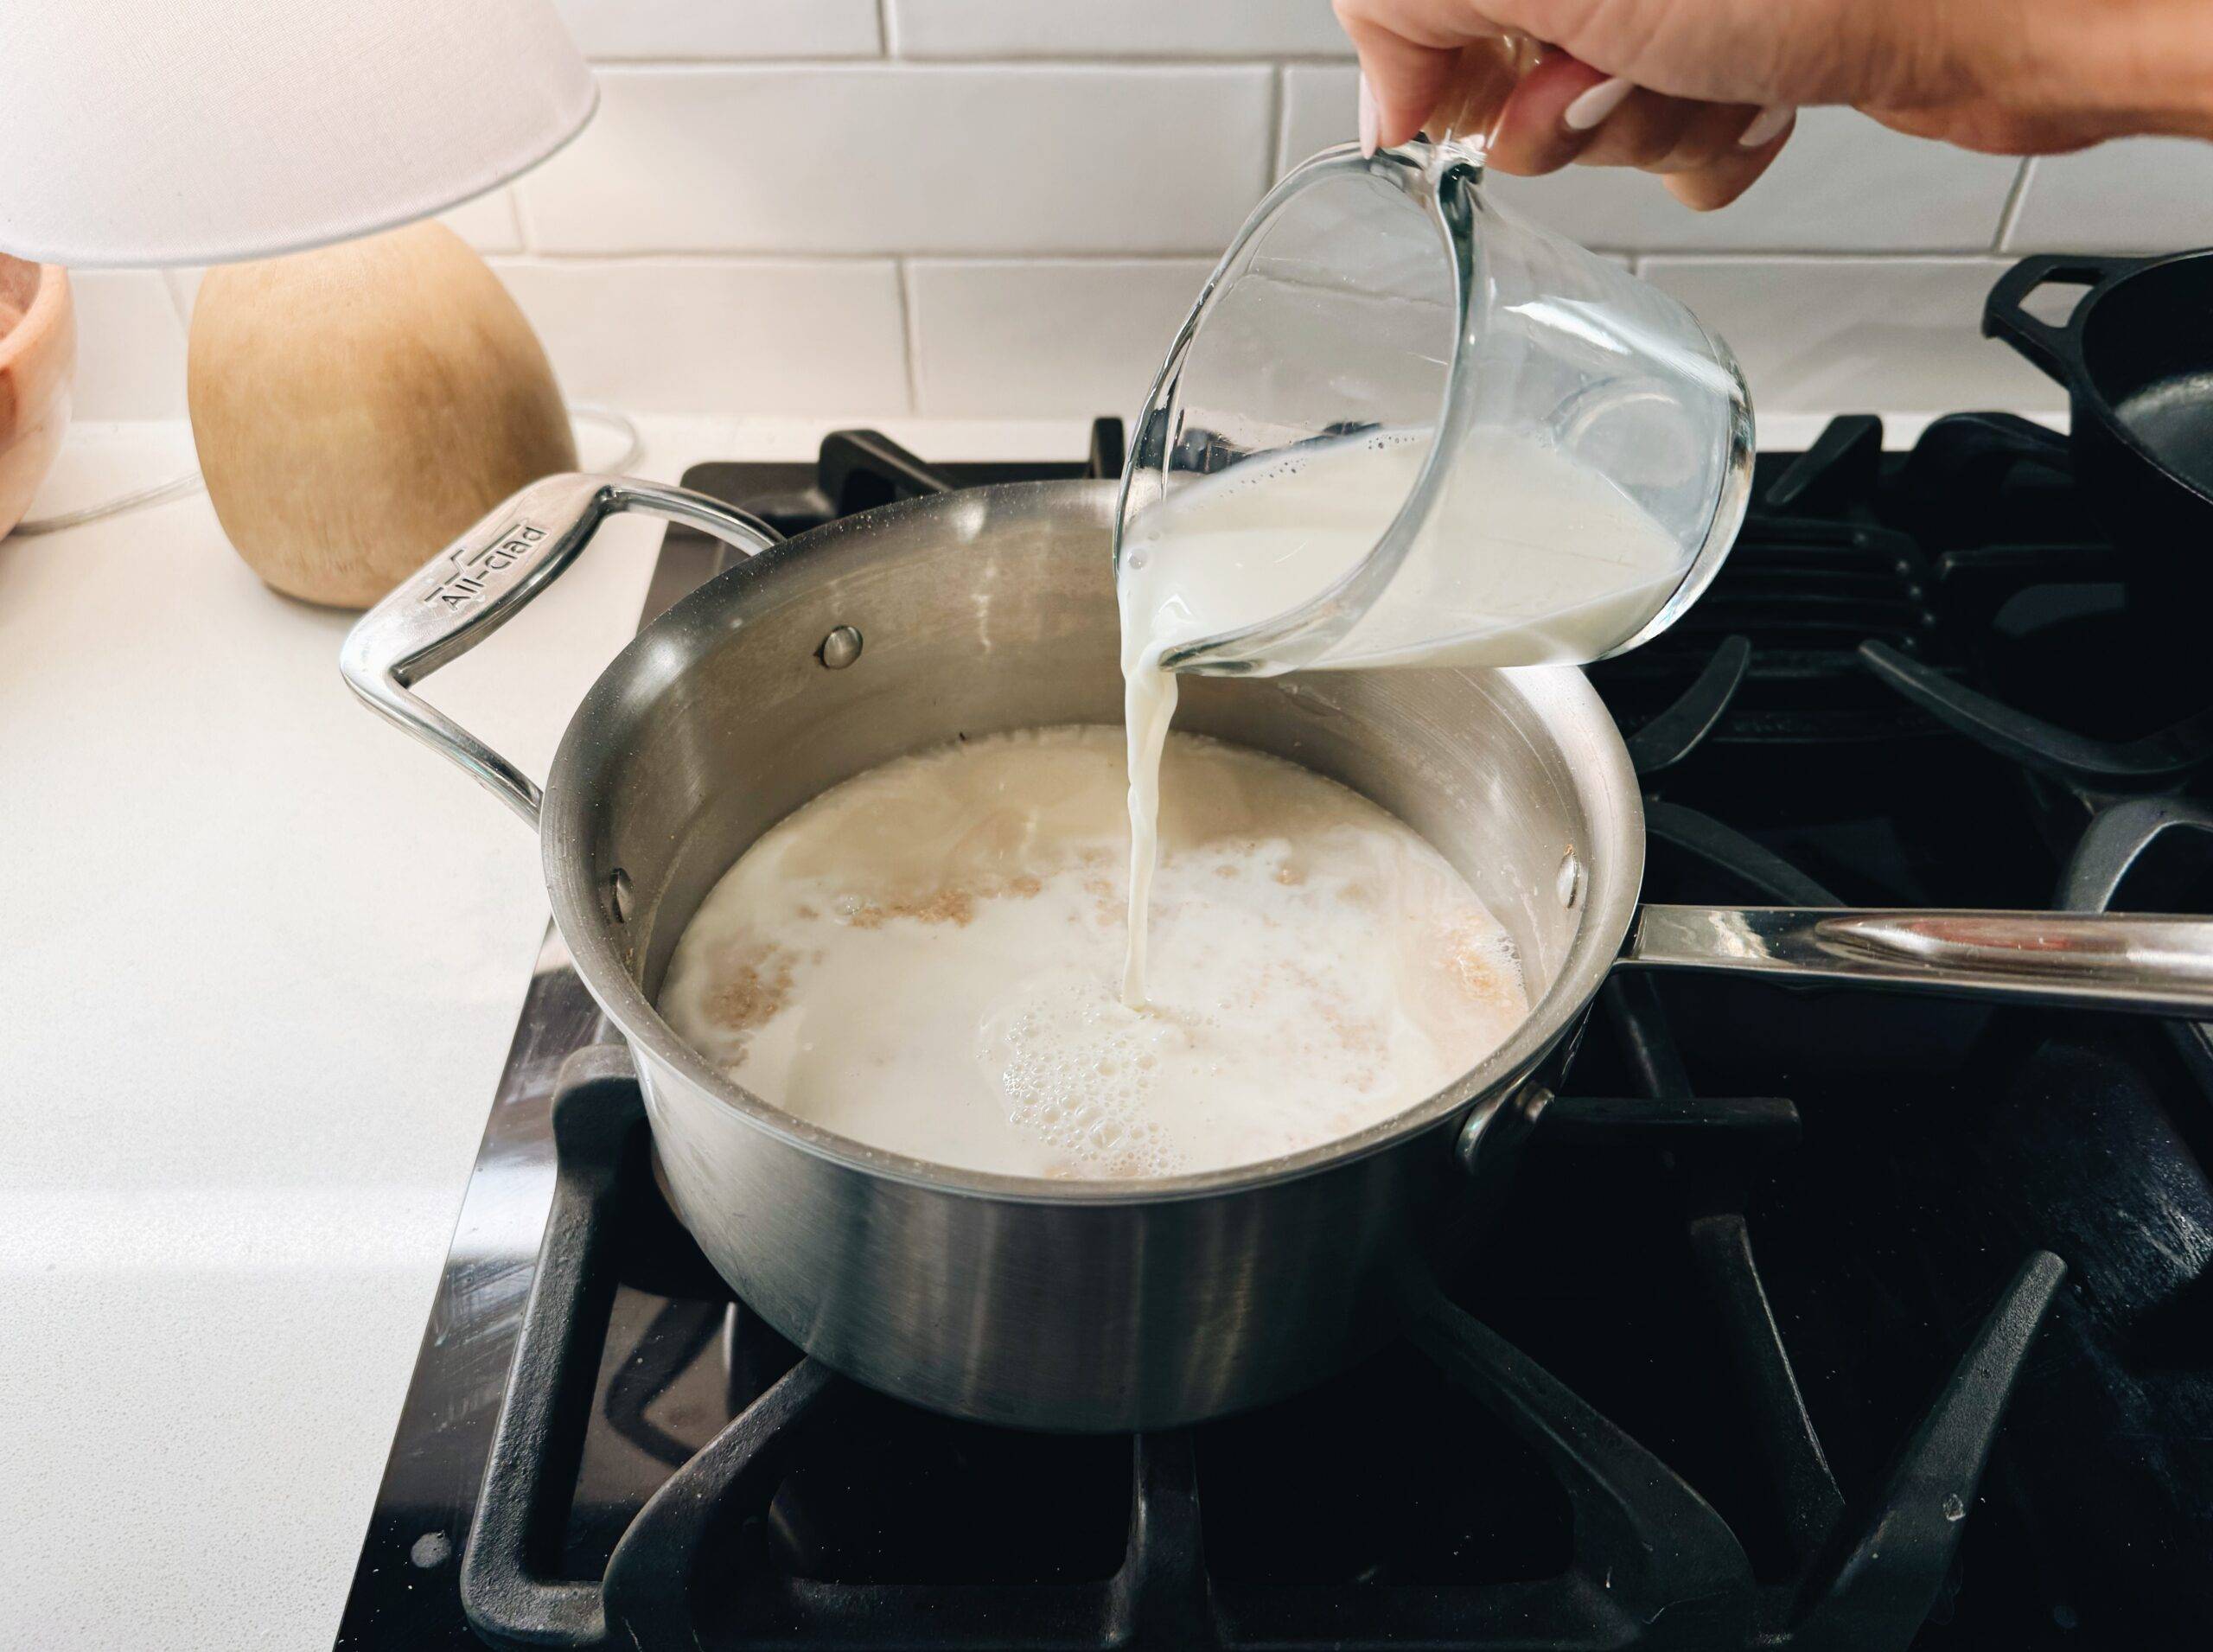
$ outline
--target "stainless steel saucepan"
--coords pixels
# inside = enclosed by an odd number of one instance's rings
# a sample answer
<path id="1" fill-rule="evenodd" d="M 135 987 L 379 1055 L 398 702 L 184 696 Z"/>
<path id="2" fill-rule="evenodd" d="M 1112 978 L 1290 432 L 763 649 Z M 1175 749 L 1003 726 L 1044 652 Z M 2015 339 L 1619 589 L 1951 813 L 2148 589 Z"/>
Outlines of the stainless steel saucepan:
<path id="1" fill-rule="evenodd" d="M 2213 919 L 2035 913 L 1792 911 L 1637 906 L 1644 847 L 1640 800 L 1622 738 L 1578 671 L 1374 671 L 1186 680 L 1178 725 L 1284 756 L 1350 785 L 1405 820 L 1455 863 L 1515 936 L 1536 1007 L 1516 1034 L 1470 1072 L 1395 1119 L 1298 1155 L 1232 1170 L 1134 1183 L 1076 1183 L 979 1173 L 877 1151 L 792 1118 L 721 1076 L 665 1025 L 653 1005 L 676 939 L 710 885 L 768 827 L 825 788 L 891 757 L 955 737 L 1037 724 L 1119 722 L 1121 690 L 1109 545 L 1115 491 L 1108 482 L 1019 483 L 894 504 L 781 543 L 756 520 L 704 497 L 641 481 L 560 475 L 523 490 L 360 622 L 343 650 L 344 675 L 371 705 L 465 767 L 539 832 L 553 914 L 582 977 L 629 1043 L 677 1212 L 733 1288 L 791 1341 L 864 1383 L 934 1408 L 998 1423 L 1081 1431 L 1164 1427 L 1271 1400 L 1345 1366 L 1397 1325 L 1485 1196 L 1464 1167 L 1494 1171 L 1544 1100 L 1547 1064 L 1613 968 L 1663 966 L 2213 1017 Z M 628 509 L 675 518 L 755 553 L 651 623 L 601 675 L 569 724 L 544 791 L 409 688 L 482 640 L 562 571 L 607 515 Z"/>

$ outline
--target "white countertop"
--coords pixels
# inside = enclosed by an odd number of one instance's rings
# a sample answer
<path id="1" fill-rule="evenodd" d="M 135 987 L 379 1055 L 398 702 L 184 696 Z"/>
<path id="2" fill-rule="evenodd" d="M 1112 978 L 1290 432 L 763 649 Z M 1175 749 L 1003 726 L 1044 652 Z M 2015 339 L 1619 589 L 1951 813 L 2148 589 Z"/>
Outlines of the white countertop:
<path id="1" fill-rule="evenodd" d="M 359 708 L 337 678 L 336 654 L 351 617 L 271 595 L 230 551 L 203 494 L 65 533 L 0 542 L 0 1649 L 328 1648 L 334 1636 L 448 1242 L 546 917 L 535 844 L 501 806 L 460 773 Z M 501 635 L 437 677 L 427 695 L 541 776 L 574 703 L 633 628 L 660 528 L 625 518 Z M 48 515 L 187 469 L 192 452 L 182 424 L 79 427 L 33 513 Z M 804 457 L 841 421 L 647 420 L 641 473 L 672 480 L 698 459 Z M 1080 422 L 872 421 L 923 455 L 947 458 L 1080 457 L 1087 434 Z M 1762 430 L 1769 445 L 1802 445 L 1822 421 L 1781 418 Z M 1891 440 L 1908 440 L 1923 420 L 1897 419 Z"/>

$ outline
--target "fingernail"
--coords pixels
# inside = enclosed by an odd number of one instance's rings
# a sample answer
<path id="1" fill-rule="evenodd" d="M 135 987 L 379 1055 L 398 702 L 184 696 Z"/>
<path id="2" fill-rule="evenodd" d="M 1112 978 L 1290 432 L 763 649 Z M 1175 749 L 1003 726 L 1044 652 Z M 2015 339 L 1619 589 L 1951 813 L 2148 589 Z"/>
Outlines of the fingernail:
<path id="1" fill-rule="evenodd" d="M 1617 75 L 1597 83 L 1575 98 L 1562 113 L 1563 124 L 1572 131 L 1582 132 L 1594 130 L 1616 112 L 1636 88 L 1631 81 Z"/>
<path id="2" fill-rule="evenodd" d="M 1738 141 L 1740 148 L 1756 150 L 1763 147 L 1781 133 L 1795 118 L 1795 106 L 1777 105 L 1763 108 L 1744 131 Z"/>
<path id="3" fill-rule="evenodd" d="M 1363 156 L 1371 157 L 1378 151 L 1380 135 L 1380 113 L 1370 86 L 1363 71 L 1359 77 L 1358 105 L 1358 122 L 1359 141 Z"/>

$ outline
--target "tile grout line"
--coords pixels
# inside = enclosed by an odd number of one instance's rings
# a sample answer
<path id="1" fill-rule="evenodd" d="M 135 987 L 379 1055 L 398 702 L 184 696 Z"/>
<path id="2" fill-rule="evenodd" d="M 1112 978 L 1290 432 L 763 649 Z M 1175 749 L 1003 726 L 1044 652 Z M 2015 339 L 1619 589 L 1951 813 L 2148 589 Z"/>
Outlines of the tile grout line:
<path id="1" fill-rule="evenodd" d="M 2037 157 L 2032 156 L 2024 159 L 2001 211 L 1999 226 L 1988 249 L 1992 254 L 2002 254 L 2017 226 L 2037 163 Z"/>
<path id="2" fill-rule="evenodd" d="M 645 247 L 590 251 L 537 249 L 524 252 L 488 252 L 482 255 L 495 262 L 539 267 L 614 266 L 658 264 L 767 267 L 877 264 L 902 261 L 1030 266 L 1068 265 L 1085 266 L 1116 264 L 1195 264 L 1210 266 L 1220 257 L 1219 246 L 1175 252 L 1125 252 L 920 251 L 893 249 L 858 252 Z"/>
<path id="3" fill-rule="evenodd" d="M 527 244 L 520 252 L 487 251 L 482 255 L 496 263 L 567 268 L 659 264 L 768 267 L 902 263 L 1032 266 L 1196 264 L 1211 265 L 1220 256 L 1219 246 L 1194 246 L 1180 250 L 947 248 L 854 250 L 744 247 L 711 248 L 642 246 L 616 249 L 547 248 Z M 1773 247 L 1725 248 L 1642 247 L 1623 245 L 1591 249 L 1643 265 L 1651 261 L 1704 266 L 1776 262 L 1857 265 L 1916 264 L 1965 265 L 1989 263 L 2006 256 L 1987 250 Z M 526 221 L 526 243 L 536 240 Z"/>
<path id="4" fill-rule="evenodd" d="M 1280 175 L 1287 163 L 1288 122 L 1287 66 L 1279 61 L 1273 68 L 1270 83 L 1271 105 L 1266 123 L 1268 152 L 1262 158 L 1262 187 L 1265 191 Z"/>
<path id="5" fill-rule="evenodd" d="M 751 57 L 705 55 L 694 56 L 593 57 L 588 60 L 592 68 L 660 72 L 810 69 L 848 69 L 871 73 L 955 71 L 963 69 L 1013 67 L 1057 71 L 1158 69 L 1170 71 L 1272 69 L 1283 66 L 1355 67 L 1353 59 L 1294 54 L 1204 57 L 1086 55 L 1072 56 L 979 55 L 937 58 L 894 56 L 881 53 L 875 55 Z"/>
<path id="6" fill-rule="evenodd" d="M 511 182 L 507 188 L 512 201 L 517 233 L 521 244 L 520 256 L 539 256 L 535 230 L 525 202 L 525 193 L 518 182 Z"/>
<path id="7" fill-rule="evenodd" d="M 921 416 L 919 315 L 912 290 L 912 274 L 909 260 L 902 257 L 896 260 L 896 279 L 901 316 L 908 407 L 909 413 Z"/>
<path id="8" fill-rule="evenodd" d="M 1676 264 L 1711 265 L 1770 262 L 1802 262 L 1864 265 L 1911 263 L 1948 265 L 1991 263 L 1994 255 L 1987 249 L 1836 248 L 1772 247 L 1710 248 L 1645 247 L 1613 249 L 1642 261 L 1656 259 Z"/>
<path id="9" fill-rule="evenodd" d="M 890 0 L 877 0 L 875 5 L 877 29 L 877 57 L 880 60 L 890 60 L 896 55 L 890 10 Z"/>
<path id="10" fill-rule="evenodd" d="M 191 315 L 181 277 L 184 266 L 164 266 L 155 271 L 162 281 L 172 309 L 185 335 L 188 349 Z"/>

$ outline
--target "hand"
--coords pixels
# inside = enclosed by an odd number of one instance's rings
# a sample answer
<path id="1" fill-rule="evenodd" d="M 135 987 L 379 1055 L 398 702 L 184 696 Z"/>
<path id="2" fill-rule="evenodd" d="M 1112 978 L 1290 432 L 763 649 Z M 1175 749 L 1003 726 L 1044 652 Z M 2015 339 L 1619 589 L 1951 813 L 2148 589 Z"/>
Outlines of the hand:
<path id="1" fill-rule="evenodd" d="M 1425 125 L 1491 133 L 1489 163 L 1499 170 L 1534 175 L 1577 162 L 1654 170 L 1679 199 L 1700 210 L 1722 206 L 1750 188 L 1788 139 L 1795 107 L 1809 104 L 1850 104 L 1895 129 L 1994 153 L 2033 154 L 2070 150 L 2126 133 L 2161 132 L 2213 136 L 2213 21 L 2194 0 L 1336 0 L 1336 10 L 1362 60 L 1362 142 L 1404 143 Z"/>

